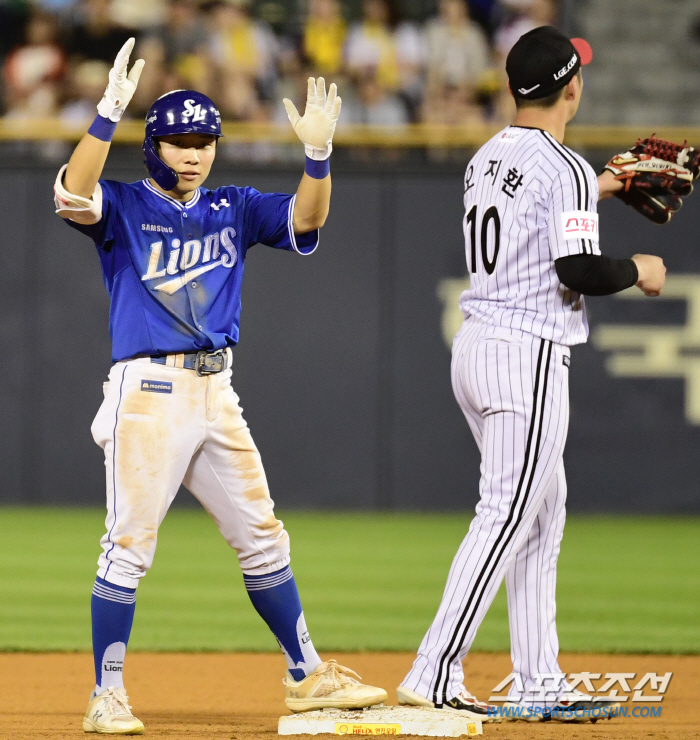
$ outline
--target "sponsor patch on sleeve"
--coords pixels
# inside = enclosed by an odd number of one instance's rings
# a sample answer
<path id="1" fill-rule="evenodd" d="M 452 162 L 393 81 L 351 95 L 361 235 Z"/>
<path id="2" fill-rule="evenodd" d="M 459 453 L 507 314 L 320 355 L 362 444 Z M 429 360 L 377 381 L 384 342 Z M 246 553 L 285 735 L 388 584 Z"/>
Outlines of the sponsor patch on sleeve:
<path id="1" fill-rule="evenodd" d="M 141 391 L 171 394 L 172 392 L 172 382 L 171 382 L 141 379 Z"/>
<path id="2" fill-rule="evenodd" d="M 514 130 L 509 128 L 500 134 L 498 141 L 498 143 L 505 144 L 515 144 L 519 139 L 522 135 L 522 131 Z"/>
<path id="3" fill-rule="evenodd" d="M 599 242 L 599 216 L 596 212 L 580 211 L 568 211 L 561 214 L 561 222 L 563 235 L 565 240 L 578 239 L 585 239 Z"/>

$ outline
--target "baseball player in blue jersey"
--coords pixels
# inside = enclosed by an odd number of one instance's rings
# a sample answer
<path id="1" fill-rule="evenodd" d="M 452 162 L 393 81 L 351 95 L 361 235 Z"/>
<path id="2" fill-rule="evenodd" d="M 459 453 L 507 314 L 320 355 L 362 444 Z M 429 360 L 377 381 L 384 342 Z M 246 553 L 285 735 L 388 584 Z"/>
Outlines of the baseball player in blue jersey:
<path id="1" fill-rule="evenodd" d="M 135 41 L 130 38 L 118 55 L 95 121 L 55 180 L 57 214 L 95 242 L 110 300 L 110 326 L 114 363 L 104 387 L 104 400 L 92 425 L 93 437 L 105 452 L 108 515 L 92 600 L 92 628 L 96 683 L 83 722 L 84 731 L 111 734 L 142 734 L 145 727 L 130 711 L 122 671 L 135 608 L 136 587 L 153 562 L 158 529 L 182 482 L 195 495 L 215 521 L 226 541 L 236 550 L 251 601 L 280 644 L 289 668 L 284 679 L 287 706 L 294 712 L 328 707 L 359 708 L 386 701 L 385 690 L 360 683 L 358 675 L 332 661 L 323 662 L 312 645 L 290 564 L 289 537 L 275 516 L 263 468 L 231 383 L 232 350 L 239 338 L 240 293 L 247 250 L 257 243 L 306 255 L 314 251 L 330 205 L 329 155 L 341 104 L 334 83 L 326 95 L 324 79 L 310 80 L 304 117 L 285 99 L 291 123 L 306 149 L 306 169 L 295 195 L 259 192 L 250 187 L 225 186 L 212 191 L 202 187 L 212 166 L 221 132 L 220 114 L 210 98 L 191 90 L 172 91 L 158 99 L 147 114 L 144 152 L 149 178 L 130 184 L 100 179 L 115 128 L 135 90 L 144 62 L 138 59 L 127 75 L 128 60 Z"/>

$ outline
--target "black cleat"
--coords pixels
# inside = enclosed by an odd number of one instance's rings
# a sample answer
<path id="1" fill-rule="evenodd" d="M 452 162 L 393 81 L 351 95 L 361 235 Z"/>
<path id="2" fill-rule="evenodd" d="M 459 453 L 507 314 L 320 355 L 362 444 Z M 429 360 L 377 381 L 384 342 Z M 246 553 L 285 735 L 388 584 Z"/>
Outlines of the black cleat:
<path id="1" fill-rule="evenodd" d="M 596 700 L 590 696 L 577 691 L 571 691 L 561 697 L 553 707 L 530 707 L 520 704 L 507 702 L 501 711 L 504 719 L 511 721 L 526 721 L 530 722 L 555 721 L 569 723 L 594 723 L 599 720 L 610 719 L 617 716 L 620 706 L 619 701 L 606 699 Z"/>

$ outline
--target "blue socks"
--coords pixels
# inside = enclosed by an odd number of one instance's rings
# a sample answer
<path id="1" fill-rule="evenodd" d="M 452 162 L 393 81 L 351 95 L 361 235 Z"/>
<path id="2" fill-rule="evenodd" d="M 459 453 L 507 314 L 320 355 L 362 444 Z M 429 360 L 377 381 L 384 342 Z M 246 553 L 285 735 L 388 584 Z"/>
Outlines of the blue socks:
<path id="1" fill-rule="evenodd" d="M 116 688 L 123 687 L 123 667 L 126 649 L 133 621 L 136 597 L 136 590 L 115 585 L 97 577 L 93 589 L 91 602 L 92 622 L 92 634 L 96 679 L 95 695 L 105 692 L 111 685 Z"/>
<path id="2" fill-rule="evenodd" d="M 288 665 L 289 673 L 295 681 L 300 681 L 322 662 L 312 644 L 306 625 L 297 588 L 291 568 L 288 566 L 283 569 L 271 574 L 260 576 L 252 576 L 244 575 L 244 582 L 253 606 L 272 631 L 281 647 Z"/>
<path id="3" fill-rule="evenodd" d="M 291 568 L 287 567 L 275 573 L 262 576 L 244 576 L 244 582 L 253 606 L 266 623 L 277 639 L 284 654 L 290 674 L 295 681 L 300 681 L 322 662 L 314 648 L 308 633 L 297 588 Z M 136 590 L 112 584 L 98 577 L 93 588 L 91 604 L 93 645 L 96 679 L 95 693 L 100 694 L 110 686 L 123 687 L 123 664 L 135 612 Z"/>

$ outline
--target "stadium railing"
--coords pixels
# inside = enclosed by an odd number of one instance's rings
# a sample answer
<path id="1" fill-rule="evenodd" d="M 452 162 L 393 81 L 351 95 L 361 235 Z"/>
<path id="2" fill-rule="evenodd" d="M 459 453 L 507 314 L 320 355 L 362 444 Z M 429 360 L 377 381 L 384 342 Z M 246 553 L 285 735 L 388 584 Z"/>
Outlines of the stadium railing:
<path id="1" fill-rule="evenodd" d="M 503 127 L 499 125 L 476 125 L 454 126 L 427 124 L 415 124 L 397 127 L 355 125 L 339 126 L 334 139 L 334 145 L 349 147 L 406 148 L 425 148 L 440 147 L 473 148 L 481 145 Z M 70 124 L 58 119 L 16 119 L 0 118 L 0 142 L 53 140 L 78 141 L 88 126 Z M 647 136 L 654 127 L 648 126 L 594 126 L 573 124 L 567 128 L 566 143 L 573 147 L 590 148 L 618 148 L 631 146 L 639 136 Z M 280 144 L 296 143 L 297 139 L 291 127 L 265 123 L 241 123 L 225 122 L 222 128 L 228 142 L 245 143 L 266 142 Z M 119 123 L 113 141 L 119 144 L 140 144 L 143 139 L 144 123 L 134 119 Z M 654 131 L 658 137 L 680 142 L 687 139 L 691 145 L 700 145 L 700 128 L 689 126 L 685 127 L 659 127 Z"/>

